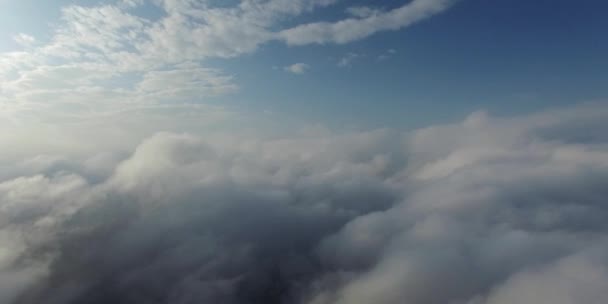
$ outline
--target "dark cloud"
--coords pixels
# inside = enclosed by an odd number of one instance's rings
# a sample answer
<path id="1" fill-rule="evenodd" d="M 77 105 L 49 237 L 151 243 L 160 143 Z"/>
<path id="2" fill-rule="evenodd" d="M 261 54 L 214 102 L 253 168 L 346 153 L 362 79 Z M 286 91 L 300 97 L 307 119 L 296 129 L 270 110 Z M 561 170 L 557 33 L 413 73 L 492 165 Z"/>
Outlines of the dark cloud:
<path id="1" fill-rule="evenodd" d="M 403 135 L 387 130 L 348 134 L 322 134 L 271 140 L 202 139 L 197 136 L 161 133 L 143 141 L 129 157 L 115 152 L 69 162 L 56 157 L 14 166 L 0 186 L 0 303 L 48 303 L 52 304 L 107 303 L 229 303 L 382 304 L 413 303 L 418 304 L 603 303 L 608 285 L 608 232 L 606 200 L 608 185 L 608 140 L 599 129 L 607 127 L 608 113 L 603 105 L 586 105 L 575 108 L 511 118 L 495 118 L 479 111 L 461 123 L 429 127 Z"/>

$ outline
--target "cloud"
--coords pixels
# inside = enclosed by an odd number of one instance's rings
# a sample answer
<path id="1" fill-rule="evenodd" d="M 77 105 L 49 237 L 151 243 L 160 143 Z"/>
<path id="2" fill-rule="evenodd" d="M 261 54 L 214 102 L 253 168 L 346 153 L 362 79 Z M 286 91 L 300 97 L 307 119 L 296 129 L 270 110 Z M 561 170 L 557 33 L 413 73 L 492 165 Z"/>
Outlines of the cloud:
<path id="1" fill-rule="evenodd" d="M 402 29 L 449 8 L 453 1 L 415 0 L 389 11 L 362 7 L 347 10 L 353 16 L 340 21 L 298 24 L 286 29 L 284 21 L 336 3 L 330 0 L 301 0 L 242 1 L 231 6 L 212 1 L 166 0 L 153 2 L 164 14 L 155 20 L 135 15 L 133 7 L 152 4 L 133 0 L 87 7 L 67 6 L 49 41 L 39 41 L 23 34 L 15 37 L 25 49 L 0 55 L 0 147 L 0 185 L 0 304 L 145 303 L 215 303 L 392 304 L 407 301 L 415 304 L 602 303 L 606 297 L 608 243 L 605 199 L 608 194 L 608 106 L 596 103 L 514 117 L 496 117 L 479 110 L 460 122 L 410 131 L 382 130 L 342 133 L 315 125 L 295 133 L 268 113 L 261 118 L 226 106 L 196 102 L 238 90 L 234 76 L 204 63 L 209 58 L 231 58 L 256 51 L 262 44 L 278 39 L 292 45 L 352 42 L 381 31 Z M 255 119 L 267 121 L 269 132 L 250 131 Z M 285 70 L 303 74 L 310 67 L 298 62 Z"/>
<path id="2" fill-rule="evenodd" d="M 297 63 L 284 67 L 284 70 L 291 73 L 296 74 L 303 74 L 307 72 L 310 68 L 311 67 L 307 64 L 303 63 Z"/>
<path id="3" fill-rule="evenodd" d="M 29 46 L 36 42 L 36 39 L 32 36 L 22 33 L 16 34 L 13 38 L 14 41 L 23 46 Z"/>
<path id="4" fill-rule="evenodd" d="M 200 96 L 215 96 L 235 91 L 239 88 L 232 82 L 232 77 L 223 75 L 221 71 L 215 69 L 203 68 L 197 65 L 188 65 L 164 71 L 152 71 L 144 74 L 142 79 L 137 85 L 136 90 L 138 95 L 147 100 L 153 99 L 162 100 L 183 100 L 187 101 Z"/>
<path id="5" fill-rule="evenodd" d="M 97 186 L 67 174 L 51 177 L 35 176 L 7 181 L 0 189 L 12 196 L 2 197 L 3 206 L 18 206 L 23 211 L 4 214 L 27 214 L 27 216 L 9 217 L 6 224 L 15 229 L 42 225 L 44 229 L 21 255 L 27 260 L 49 260 L 49 273 L 28 288 L 28 293 L 20 296 L 17 302 L 26 303 L 39 301 L 43 297 L 50 303 L 73 303 L 164 299 L 172 303 L 186 303 L 207 300 L 241 302 L 250 299 L 273 302 L 299 296 L 299 290 L 290 281 L 305 283 L 318 267 L 311 254 L 317 239 L 323 235 L 336 230 L 340 224 L 360 213 L 389 205 L 393 199 L 391 192 L 374 175 L 375 170 L 382 170 L 381 164 L 366 164 L 356 159 L 343 160 L 344 164 L 321 168 L 343 154 L 339 146 L 349 146 L 358 151 L 375 150 L 375 142 L 387 140 L 385 131 L 353 136 L 335 136 L 330 143 L 326 138 L 312 138 L 306 141 L 283 140 L 228 144 L 208 142 L 194 136 L 162 133 L 145 140 L 132 155 L 118 165 L 113 175 Z M 82 255 L 83 242 L 105 244 L 93 252 Z M 322 145 L 304 152 L 300 150 L 309 144 Z M 314 169 L 310 174 L 301 175 L 302 170 Z M 26 200 L 34 205 L 24 205 L 17 200 Z M 372 195 L 373 203 L 362 198 Z M 306 164 L 314 161 L 316 170 Z M 71 208 L 75 202 L 81 204 L 79 208 Z M 158 284 L 164 285 L 161 289 L 151 288 Z"/>
<path id="6" fill-rule="evenodd" d="M 390 48 L 392 49 L 388 49 L 385 53 L 379 55 L 377 58 L 378 61 L 382 61 L 386 60 L 390 58 L 396 54 L 397 54 L 397 51 L 398 50 Z"/>
<path id="7" fill-rule="evenodd" d="M 394 130 L 341 133 L 318 127 L 298 135 L 268 136 L 240 136 L 238 131 L 203 135 L 166 132 L 131 140 L 120 147 L 99 145 L 97 150 L 74 152 L 74 144 L 56 148 L 53 157 L 41 155 L 18 161 L 0 158 L 4 170 L 0 178 L 0 286 L 2 303 L 108 303 L 143 302 L 184 303 L 214 302 L 229 303 L 300 303 L 317 304 L 366 303 L 388 304 L 408 302 L 419 304 L 443 303 L 496 304 L 523 302 L 546 303 L 601 303 L 605 299 L 608 246 L 605 203 L 608 175 L 608 138 L 605 133 L 608 111 L 606 104 L 592 104 L 502 119 L 477 111 L 459 123 L 432 126 L 404 133 Z M 80 130 L 102 144 L 95 129 Z M 28 153 L 40 153 L 37 147 Z"/>
<path id="8" fill-rule="evenodd" d="M 382 11 L 381 9 L 364 6 L 354 6 L 356 7 L 351 7 L 347 8 L 346 12 L 351 15 L 355 17 L 362 18 L 367 18 L 376 15 L 380 14 Z"/>
<path id="9" fill-rule="evenodd" d="M 398 8 L 382 13 L 376 13 L 355 18 L 349 18 L 332 23 L 328 22 L 319 22 L 300 25 L 282 31 L 278 34 L 287 44 L 292 45 L 323 44 L 330 43 L 343 44 L 362 39 L 381 31 L 394 30 L 402 29 L 422 20 L 426 19 L 445 10 L 451 6 L 454 1 L 448 0 L 414 0 Z"/>
<path id="10" fill-rule="evenodd" d="M 119 2 L 119 6 L 126 8 L 133 8 L 144 5 L 144 0 L 120 0 Z"/>
<path id="11" fill-rule="evenodd" d="M 348 67 L 352 66 L 353 60 L 354 62 L 357 58 L 361 57 L 361 55 L 356 53 L 351 52 L 347 54 L 339 60 L 337 65 L 340 67 Z"/>
<path id="12" fill-rule="evenodd" d="M 580 303 L 601 303 L 608 287 L 608 269 L 604 263 L 606 251 L 590 249 L 589 252 L 583 252 L 566 257 L 548 265 L 522 272 L 512 277 L 493 292 L 486 303 L 493 304 L 526 303 L 524 302 L 569 304 Z"/>

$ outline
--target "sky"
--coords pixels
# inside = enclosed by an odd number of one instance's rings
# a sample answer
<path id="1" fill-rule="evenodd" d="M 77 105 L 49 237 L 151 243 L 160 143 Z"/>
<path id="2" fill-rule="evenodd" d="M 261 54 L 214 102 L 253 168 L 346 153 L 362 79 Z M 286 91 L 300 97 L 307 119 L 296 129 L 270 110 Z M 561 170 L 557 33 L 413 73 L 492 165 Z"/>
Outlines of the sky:
<path id="1" fill-rule="evenodd" d="M 557 106 L 605 99 L 608 93 L 605 83 L 608 78 L 608 42 L 604 34 L 608 23 L 601 13 L 607 8 L 603 1 L 526 1 L 522 0 L 402 1 L 269 1 L 245 1 L 237 7 L 238 1 L 150 1 L 14 1 L 2 0 L 0 16 L 0 41 L 3 106 L 17 112 L 31 103 L 60 112 L 84 106 L 91 112 L 104 111 L 97 103 L 69 100 L 69 92 L 95 94 L 86 99 L 102 98 L 113 111 L 133 107 L 163 104 L 204 104 L 259 113 L 275 113 L 282 117 L 335 126 L 380 127 L 419 127 L 430 123 L 452 121 L 478 109 L 484 109 L 499 115 L 521 113 Z M 172 91 L 149 87 L 156 81 L 167 83 L 165 76 L 178 82 L 178 77 L 195 78 L 190 87 L 173 85 Z"/>
<path id="2" fill-rule="evenodd" d="M 608 2 L 597 0 L 395 0 L 387 1 L 339 0 L 0 0 L 0 304 L 184 304 L 207 303 L 240 304 L 605 304 L 608 293 L 608 112 Z"/>

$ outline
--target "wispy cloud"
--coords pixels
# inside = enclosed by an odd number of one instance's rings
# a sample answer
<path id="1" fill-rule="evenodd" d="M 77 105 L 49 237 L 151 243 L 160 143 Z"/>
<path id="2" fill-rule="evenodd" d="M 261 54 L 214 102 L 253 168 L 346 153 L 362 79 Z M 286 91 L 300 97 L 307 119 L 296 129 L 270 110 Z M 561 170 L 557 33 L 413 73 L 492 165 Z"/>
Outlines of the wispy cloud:
<path id="1" fill-rule="evenodd" d="M 36 40 L 34 37 L 24 33 L 20 33 L 14 36 L 13 35 L 13 40 L 19 44 L 23 46 L 31 46 Z"/>
<path id="2" fill-rule="evenodd" d="M 145 4 L 139 0 L 122 0 L 93 6 L 70 5 L 62 8 L 61 19 L 54 28 L 51 38 L 43 41 L 26 34 L 18 34 L 14 38 L 24 49 L 0 54 L 0 103 L 15 110 L 35 107 L 42 112 L 52 104 L 56 108 L 73 108 L 74 103 L 100 104 L 114 102 L 118 108 L 154 96 L 150 101 L 186 100 L 197 101 L 236 91 L 238 80 L 217 68 L 209 69 L 205 67 L 205 60 L 211 58 L 231 58 L 256 51 L 261 44 L 277 40 L 293 45 L 302 45 L 312 43 L 344 43 L 364 38 L 378 31 L 399 29 L 447 9 L 453 1 L 445 0 L 415 0 L 391 11 L 377 11 L 361 7 L 348 10 L 354 17 L 333 23 L 323 22 L 285 27 L 283 20 L 335 4 L 336 0 L 278 0 L 254 2 L 245 1 L 232 5 L 217 5 L 213 2 L 184 0 L 163 0 Z M 143 5 L 154 5 L 165 13 L 157 19 L 145 18 L 135 13 L 134 8 Z M 152 92 L 151 78 L 157 79 L 166 76 L 172 87 L 158 86 L 158 92 Z M 296 73 L 305 73 L 308 65 L 293 65 L 289 70 Z M 184 80 L 188 77 L 194 77 L 187 81 L 169 81 L 171 76 Z M 184 71 L 183 64 L 196 65 L 191 69 Z M 353 58 L 344 58 L 342 65 L 348 65 Z M 103 98 L 93 102 L 92 98 Z"/>
<path id="3" fill-rule="evenodd" d="M 329 22 L 319 22 L 300 25 L 284 30 L 279 33 L 280 37 L 290 45 L 322 44 L 329 43 L 333 43 L 342 44 L 365 38 L 379 31 L 396 30 L 404 28 L 441 12 L 450 7 L 455 2 L 452 0 L 415 0 L 398 8 L 386 12 L 373 14 L 363 17 L 346 19 L 331 23 Z"/>
<path id="4" fill-rule="evenodd" d="M 351 52 L 340 58 L 337 64 L 340 67 L 348 67 L 352 66 L 353 62 L 357 59 L 363 56 L 357 53 Z"/>
<path id="5" fill-rule="evenodd" d="M 284 70 L 291 73 L 296 74 L 303 74 L 307 72 L 310 68 L 311 67 L 307 64 L 303 63 L 297 63 L 284 67 Z"/>
<path id="6" fill-rule="evenodd" d="M 193 101 L 192 99 L 201 96 L 212 96 L 225 94 L 239 89 L 232 81 L 232 77 L 224 75 L 222 72 L 215 69 L 203 68 L 197 65 L 192 66 L 176 67 L 170 70 L 164 71 L 152 71 L 144 74 L 142 80 L 137 85 L 135 92 L 146 100 L 154 99 L 159 100 L 170 100 Z"/>
<path id="7" fill-rule="evenodd" d="M 362 18 L 367 18 L 375 15 L 379 15 L 383 10 L 378 8 L 365 6 L 353 6 L 355 7 L 351 7 L 347 8 L 346 12 L 351 15 L 355 17 Z"/>
<path id="8" fill-rule="evenodd" d="M 397 51 L 398 50 L 390 48 L 392 49 L 389 49 L 385 52 L 382 54 L 378 55 L 377 60 L 380 61 L 386 60 L 390 58 L 396 54 L 397 54 Z"/>

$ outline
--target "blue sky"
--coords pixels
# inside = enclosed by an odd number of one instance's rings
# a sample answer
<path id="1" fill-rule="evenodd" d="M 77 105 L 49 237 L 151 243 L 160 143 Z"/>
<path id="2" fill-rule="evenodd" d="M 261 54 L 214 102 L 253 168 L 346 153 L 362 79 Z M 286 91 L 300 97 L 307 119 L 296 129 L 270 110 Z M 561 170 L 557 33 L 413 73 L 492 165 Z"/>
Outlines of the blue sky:
<path id="1" fill-rule="evenodd" d="M 5 111 L 69 112 L 73 115 L 84 115 L 76 108 L 86 108 L 86 113 L 119 111 L 128 107 L 183 104 L 210 105 L 254 114 L 267 113 L 333 126 L 382 127 L 414 127 L 461 118 L 480 108 L 500 116 L 571 104 L 605 99 L 608 95 L 608 20 L 602 16 L 608 6 L 604 1 L 449 0 L 387 1 L 305 0 L 244 1 L 237 7 L 238 2 L 173 0 L 159 1 L 65 1 L 1 0 L 0 8 L 0 74 L 4 84 L 0 95 Z M 352 34 L 347 27 L 331 34 L 313 29 L 309 25 L 334 25 L 347 19 L 359 23 Z M 136 89 L 146 76 L 157 77 L 140 90 Z M 198 78 L 192 86 L 176 89 L 190 77 Z M 168 88 L 158 89 L 165 76 L 173 79 Z M 400 9 L 407 14 L 386 21 Z M 90 23 L 95 17 L 103 16 L 103 9 L 113 13 Z M 83 58 L 86 51 L 94 51 L 97 57 Z M 240 25 L 224 16 L 236 17 L 243 21 Z M 95 29 L 104 28 L 103 35 L 95 36 Z M 128 30 L 138 37 L 125 39 Z M 99 40 L 109 44 L 97 49 Z M 40 90 L 45 92 L 41 98 L 35 94 Z M 62 67 L 71 69 L 67 75 Z"/>

